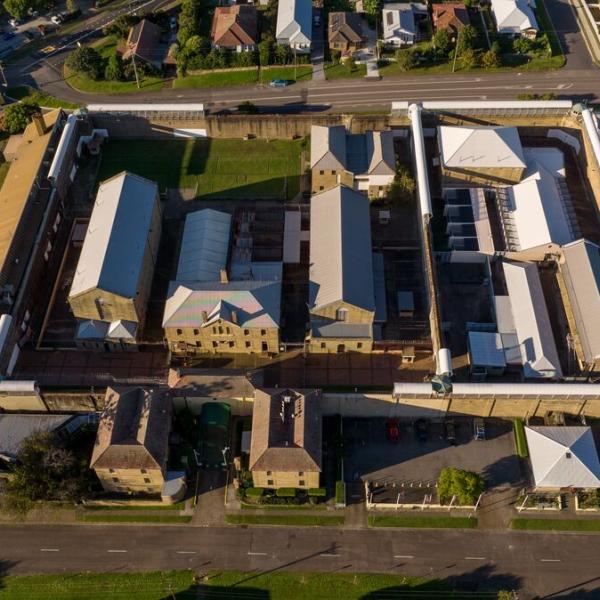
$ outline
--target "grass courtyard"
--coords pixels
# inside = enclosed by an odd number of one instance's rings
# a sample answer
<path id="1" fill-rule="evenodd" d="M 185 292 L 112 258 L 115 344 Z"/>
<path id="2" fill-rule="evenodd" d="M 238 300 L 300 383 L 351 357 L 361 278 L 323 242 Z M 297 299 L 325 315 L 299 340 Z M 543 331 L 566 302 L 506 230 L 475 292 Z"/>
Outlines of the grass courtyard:
<path id="1" fill-rule="evenodd" d="M 99 174 L 99 182 L 125 170 L 158 182 L 161 191 L 167 188 L 186 188 L 196 190 L 196 195 L 208 198 L 239 198 L 290 199 L 296 196 L 300 191 L 301 153 L 306 146 L 305 140 L 253 140 L 203 138 L 183 140 L 111 140 L 104 146 Z"/>

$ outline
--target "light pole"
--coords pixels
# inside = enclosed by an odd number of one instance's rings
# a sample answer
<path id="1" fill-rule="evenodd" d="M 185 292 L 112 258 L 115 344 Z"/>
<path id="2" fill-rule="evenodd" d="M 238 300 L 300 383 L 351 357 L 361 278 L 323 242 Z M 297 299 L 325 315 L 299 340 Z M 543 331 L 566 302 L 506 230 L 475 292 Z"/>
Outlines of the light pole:
<path id="1" fill-rule="evenodd" d="M 231 449 L 230 448 L 229 446 L 225 446 L 222 450 L 223 460 L 223 465 L 227 467 L 227 463 L 226 452 Z"/>
<path id="2" fill-rule="evenodd" d="M 4 64 L 1 60 L 0 63 L 0 71 L 2 75 L 3 82 L 3 86 L 6 87 L 8 87 L 8 85 L 4 70 Z"/>

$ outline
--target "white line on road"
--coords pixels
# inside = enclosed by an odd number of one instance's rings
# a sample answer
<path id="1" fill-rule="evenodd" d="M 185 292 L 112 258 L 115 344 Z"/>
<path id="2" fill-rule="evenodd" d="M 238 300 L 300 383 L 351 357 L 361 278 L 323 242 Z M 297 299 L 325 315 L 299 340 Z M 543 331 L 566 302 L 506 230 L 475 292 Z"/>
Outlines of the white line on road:
<path id="1" fill-rule="evenodd" d="M 465 560 L 484 560 L 487 558 L 483 557 L 465 557 Z"/>
<path id="2" fill-rule="evenodd" d="M 41 551 L 44 552 L 59 552 L 59 549 L 53 548 L 42 548 Z"/>
<path id="3" fill-rule="evenodd" d="M 126 553 L 127 551 L 128 550 L 118 549 L 110 549 L 106 551 L 110 553 Z"/>
<path id="4" fill-rule="evenodd" d="M 540 559 L 541 562 L 561 562 L 561 560 L 559 559 Z"/>
<path id="5" fill-rule="evenodd" d="M 196 552 L 194 551 L 176 551 L 177 554 L 196 554 Z"/>
<path id="6" fill-rule="evenodd" d="M 248 552 L 247 554 L 251 556 L 265 556 L 268 554 L 264 552 Z"/>
<path id="7" fill-rule="evenodd" d="M 394 558 L 399 559 L 412 559 L 415 557 L 412 555 L 394 555 Z"/>
<path id="8" fill-rule="evenodd" d="M 329 553 L 321 553 L 320 556 L 325 557 L 337 557 L 341 556 L 339 554 Z"/>

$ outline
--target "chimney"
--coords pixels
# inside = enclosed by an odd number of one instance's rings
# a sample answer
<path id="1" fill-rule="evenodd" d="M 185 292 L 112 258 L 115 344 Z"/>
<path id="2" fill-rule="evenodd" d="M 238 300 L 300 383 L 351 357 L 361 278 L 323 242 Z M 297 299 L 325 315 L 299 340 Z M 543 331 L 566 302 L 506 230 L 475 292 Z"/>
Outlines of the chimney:
<path id="1" fill-rule="evenodd" d="M 229 282 L 227 272 L 227 270 L 223 268 L 221 269 L 220 270 L 220 282 L 223 283 L 227 283 Z"/>
<path id="2" fill-rule="evenodd" d="M 43 136 L 46 132 L 46 126 L 44 118 L 42 113 L 36 113 L 32 116 L 32 120 L 35 126 L 38 137 Z"/>
<path id="3" fill-rule="evenodd" d="M 202 323 L 206 323 L 207 319 L 208 321 L 208 315 L 206 310 L 202 311 Z"/>
<path id="4" fill-rule="evenodd" d="M 233 310 L 231 312 L 231 321 L 232 323 L 237 325 L 238 323 L 237 311 Z"/>

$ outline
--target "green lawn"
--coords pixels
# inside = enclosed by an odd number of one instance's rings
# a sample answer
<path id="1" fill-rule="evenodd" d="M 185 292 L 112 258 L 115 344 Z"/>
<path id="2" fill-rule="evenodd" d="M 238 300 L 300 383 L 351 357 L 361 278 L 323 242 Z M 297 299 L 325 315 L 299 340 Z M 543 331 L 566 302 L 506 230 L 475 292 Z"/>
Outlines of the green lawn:
<path id="1" fill-rule="evenodd" d="M 334 65 L 326 65 L 324 70 L 327 81 L 328 80 L 347 78 L 358 78 L 365 77 L 366 73 L 366 65 L 362 64 L 358 65 L 351 71 L 343 64 L 338 64 Z"/>
<path id="2" fill-rule="evenodd" d="M 522 458 L 528 458 L 528 449 L 525 431 L 523 421 L 520 419 L 513 419 L 513 426 L 515 438 L 516 447 L 518 456 Z"/>
<path id="3" fill-rule="evenodd" d="M 160 513 L 148 515 L 144 514 L 114 514 L 107 510 L 108 514 L 104 514 L 101 512 L 95 512 L 90 514 L 82 513 L 78 513 L 76 517 L 78 521 L 91 522 L 123 522 L 142 523 L 146 522 L 161 523 L 190 523 L 192 516 L 184 516 L 165 514 Z"/>
<path id="4" fill-rule="evenodd" d="M 24 85 L 25 86 L 15 86 L 7 88 L 6 92 L 7 96 L 16 100 L 32 102 L 37 104 L 42 107 L 54 108 L 77 109 L 80 105 L 61 100 L 53 96 L 46 94 L 28 86 Z"/>
<path id="5" fill-rule="evenodd" d="M 125 598 L 149 600 L 159 600 L 176 597 L 171 594 L 188 590 L 193 584 L 193 571 L 174 571 L 172 572 L 126 573 L 45 574 L 47 575 L 7 576 L 2 577 L 0 588 L 0 599 L 13 600 L 90 600 L 109 600 L 113 598 Z"/>
<path id="6" fill-rule="evenodd" d="M 298 194 L 300 183 L 300 154 L 305 144 L 304 140 L 254 140 L 204 138 L 192 140 L 160 140 L 161 151 L 156 153 L 156 140 L 112 140 L 104 145 L 99 173 L 99 182 L 125 170 L 156 181 L 161 189 L 181 187 L 195 189 L 199 195 L 226 198 L 293 198 Z"/>
<path id="7" fill-rule="evenodd" d="M 302 505 L 286 504 L 250 504 L 245 502 L 241 502 L 241 508 L 244 510 L 257 510 L 261 509 L 272 510 L 281 510 L 285 511 L 290 510 L 324 510 L 327 508 L 325 503 L 316 505 L 306 504 Z"/>
<path id="8" fill-rule="evenodd" d="M 297 68 L 290 66 L 274 66 L 261 69 L 260 72 L 259 83 L 268 84 L 271 80 L 276 79 L 294 80 L 298 81 L 309 80 L 312 78 L 312 66 L 308 65 L 298 65 Z"/>
<path id="9" fill-rule="evenodd" d="M 281 525 L 304 526 L 336 526 L 343 525 L 344 521 L 344 516 L 299 515 L 262 515 L 244 514 L 242 515 L 227 515 L 226 519 L 229 524 L 252 525 Z"/>
<path id="10" fill-rule="evenodd" d="M 185 507 L 185 502 L 180 502 L 178 503 L 169 505 L 167 504 L 145 506 L 135 505 L 86 505 L 83 510 L 88 511 L 101 512 L 108 511 L 146 511 L 150 510 L 167 511 L 172 511 L 183 510 Z"/>
<path id="11" fill-rule="evenodd" d="M 521 530 L 564 531 L 574 531 L 589 532 L 600 531 L 600 519 L 596 520 L 554 519 L 518 518 L 511 520 L 510 525 L 511 529 Z"/>
<path id="12" fill-rule="evenodd" d="M 375 527 L 395 527 L 418 528 L 477 528 L 477 518 L 467 517 L 433 516 L 369 516 L 368 521 L 369 525 Z"/>
<path id="13" fill-rule="evenodd" d="M 240 71 L 228 71 L 208 72 L 198 75 L 190 75 L 174 79 L 172 87 L 176 89 L 203 88 L 252 85 L 257 83 L 257 68 Z"/>
<path id="14" fill-rule="evenodd" d="M 277 571 L 261 572 L 220 571 L 207 573 L 200 584 L 194 584 L 194 571 L 171 571 L 173 572 L 76 574 L 13 576 L 3 577 L 0 598 L 14 600 L 110 600 L 114 598 L 153 600 L 196 598 L 210 599 L 241 598 L 260 600 L 356 600 L 370 598 L 413 597 L 412 592 L 420 598 L 444 598 L 459 600 L 473 595 L 454 594 L 448 584 L 440 580 L 389 574 L 312 573 Z M 496 598 L 495 594 L 477 593 L 477 598 Z"/>

